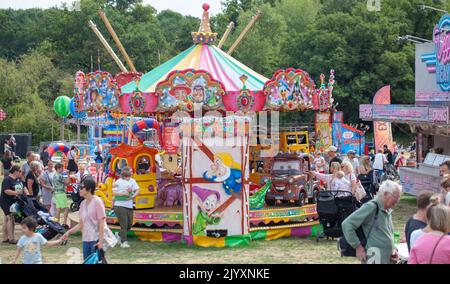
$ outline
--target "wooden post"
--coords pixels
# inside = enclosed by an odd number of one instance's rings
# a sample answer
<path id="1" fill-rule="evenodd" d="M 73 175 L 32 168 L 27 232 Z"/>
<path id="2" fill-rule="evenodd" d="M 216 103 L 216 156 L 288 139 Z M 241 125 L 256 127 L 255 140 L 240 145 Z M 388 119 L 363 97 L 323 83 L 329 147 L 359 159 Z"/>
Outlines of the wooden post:
<path id="1" fill-rule="evenodd" d="M 239 36 L 228 51 L 227 54 L 230 55 L 232 54 L 241 42 L 242 40 L 250 30 L 259 18 L 261 15 L 261 13 L 258 9 L 258 12 L 253 16 L 251 20 L 241 33 Z"/>
<path id="2" fill-rule="evenodd" d="M 95 24 L 94 24 L 91 19 L 88 23 L 89 27 L 92 29 L 111 56 L 114 60 L 121 70 L 123 72 L 128 72 L 128 71 L 124 65 L 118 57 L 114 51 L 100 32 L 97 28 Z"/>
<path id="3" fill-rule="evenodd" d="M 216 46 L 221 49 L 224 43 L 227 39 L 231 31 L 234 27 L 234 22 L 230 22 L 227 27 L 227 28 L 220 41 L 218 45 Z"/>
<path id="4" fill-rule="evenodd" d="M 133 63 L 125 49 L 117 35 L 110 23 L 104 11 L 100 9 L 99 14 L 113 39 L 122 55 L 124 56 L 125 60 L 128 64 L 132 71 L 136 72 L 136 69 Z"/>

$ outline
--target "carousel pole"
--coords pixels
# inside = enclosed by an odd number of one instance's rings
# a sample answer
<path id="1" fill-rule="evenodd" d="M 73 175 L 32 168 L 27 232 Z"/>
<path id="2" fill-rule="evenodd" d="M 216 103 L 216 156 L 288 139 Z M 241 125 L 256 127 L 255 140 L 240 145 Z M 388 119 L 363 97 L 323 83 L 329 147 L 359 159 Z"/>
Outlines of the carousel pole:
<path id="1" fill-rule="evenodd" d="M 220 50 L 227 39 L 231 31 L 234 27 L 234 22 L 230 22 L 227 27 L 227 28 L 220 41 L 218 45 L 217 46 Z"/>
<path id="2" fill-rule="evenodd" d="M 80 119 L 77 119 L 77 142 L 79 145 L 80 141 L 80 136 L 81 132 L 80 134 L 81 129 L 80 124 Z"/>
<path id="3" fill-rule="evenodd" d="M 60 133 L 61 141 L 64 141 L 64 117 L 62 117 L 61 120 L 61 124 Z"/>
<path id="4" fill-rule="evenodd" d="M 258 9 L 258 12 L 253 16 L 251 20 L 238 37 L 231 47 L 227 52 L 228 55 L 231 55 L 235 50 L 241 42 L 242 40 L 250 30 L 256 22 L 260 17 L 261 15 L 261 13 Z"/>
<path id="5" fill-rule="evenodd" d="M 129 122 L 130 120 L 129 124 L 128 135 L 128 144 L 131 145 L 132 145 L 131 136 L 132 138 L 132 130 L 133 122 L 134 118 L 132 113 L 130 116 Z"/>
<path id="6" fill-rule="evenodd" d="M 105 12 L 101 9 L 98 12 L 105 25 L 113 39 L 122 55 L 124 56 L 125 60 L 132 71 L 135 72 L 137 71 L 132 61 L 121 42 L 111 24 L 106 16 Z"/>
<path id="7" fill-rule="evenodd" d="M 95 25 L 91 19 L 88 23 L 89 27 L 92 29 L 111 56 L 114 60 L 121 70 L 123 72 L 128 72 L 128 71 L 124 65 L 118 57 L 114 51 L 100 32 Z"/>

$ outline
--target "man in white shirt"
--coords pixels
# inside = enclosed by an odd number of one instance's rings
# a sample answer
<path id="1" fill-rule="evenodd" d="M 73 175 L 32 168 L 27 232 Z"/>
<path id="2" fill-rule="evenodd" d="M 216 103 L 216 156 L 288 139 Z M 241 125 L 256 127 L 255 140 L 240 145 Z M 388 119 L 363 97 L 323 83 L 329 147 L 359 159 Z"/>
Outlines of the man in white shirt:
<path id="1" fill-rule="evenodd" d="M 374 181 L 374 184 L 379 184 L 381 176 L 384 174 L 384 164 L 388 162 L 387 158 L 386 157 L 383 153 L 383 150 L 379 149 L 377 153 L 374 157 L 373 167 L 374 171 L 373 177 Z"/>
<path id="2" fill-rule="evenodd" d="M 441 183 L 442 191 L 444 200 L 444 204 L 447 206 L 450 206 L 450 175 L 446 175 L 445 177 L 444 175 L 444 179 Z"/>
<path id="3" fill-rule="evenodd" d="M 374 158 L 373 166 L 374 170 L 383 171 L 384 169 L 384 164 L 388 162 L 388 161 L 386 157 L 383 153 L 383 150 L 379 149 L 377 153 Z"/>

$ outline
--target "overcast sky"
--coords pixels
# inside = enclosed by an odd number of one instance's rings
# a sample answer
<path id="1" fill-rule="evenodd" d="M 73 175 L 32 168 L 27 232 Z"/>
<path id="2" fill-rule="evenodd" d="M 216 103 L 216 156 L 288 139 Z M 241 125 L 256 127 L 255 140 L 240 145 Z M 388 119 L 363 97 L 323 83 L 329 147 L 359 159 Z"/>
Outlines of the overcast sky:
<path id="1" fill-rule="evenodd" d="M 173 10 L 185 15 L 190 15 L 192 16 L 201 17 L 202 13 L 202 9 L 201 7 L 203 3 L 207 3 L 211 5 L 210 13 L 214 15 L 218 13 L 221 8 L 220 4 L 221 0 L 142 0 L 146 4 L 150 4 L 154 7 L 159 11 L 167 9 Z M 61 3 L 71 3 L 75 0 L 0 0 L 0 8 L 5 8 L 22 9 L 39 7 L 40 8 L 46 8 L 56 6 L 60 6 Z"/>

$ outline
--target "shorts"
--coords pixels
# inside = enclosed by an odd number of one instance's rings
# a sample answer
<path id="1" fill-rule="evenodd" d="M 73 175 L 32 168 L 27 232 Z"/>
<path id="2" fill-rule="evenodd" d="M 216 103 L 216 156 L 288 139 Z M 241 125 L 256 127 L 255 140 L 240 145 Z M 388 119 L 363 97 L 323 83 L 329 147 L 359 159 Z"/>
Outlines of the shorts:
<path id="1" fill-rule="evenodd" d="M 68 199 L 66 193 L 55 193 L 55 200 L 56 208 L 60 209 L 64 209 L 69 207 L 68 203 Z"/>
<path id="2" fill-rule="evenodd" d="M 10 208 L 12 204 L 9 204 L 8 202 L 1 199 L 0 200 L 0 206 L 5 215 L 6 216 L 7 216 L 11 215 Z"/>

